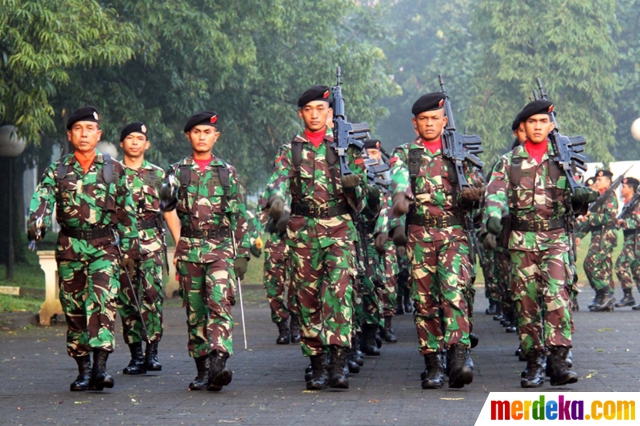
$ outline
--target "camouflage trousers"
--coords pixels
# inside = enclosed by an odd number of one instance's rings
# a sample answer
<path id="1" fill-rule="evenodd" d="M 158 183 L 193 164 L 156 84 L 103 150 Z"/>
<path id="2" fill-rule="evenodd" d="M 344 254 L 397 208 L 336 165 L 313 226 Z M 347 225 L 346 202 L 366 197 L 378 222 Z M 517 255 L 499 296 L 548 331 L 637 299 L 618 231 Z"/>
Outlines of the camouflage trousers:
<path id="1" fill-rule="evenodd" d="M 381 298 L 383 313 L 383 317 L 395 316 L 397 302 L 396 281 L 396 277 L 399 272 L 396 254 L 394 245 L 390 244 L 384 256 L 384 271 L 385 279 L 384 286 L 381 290 Z"/>
<path id="2" fill-rule="evenodd" d="M 632 289 L 635 285 L 640 291 L 640 258 L 637 253 L 636 249 L 638 245 L 635 238 L 631 236 L 624 239 L 622 250 L 615 264 L 616 274 L 624 290 Z"/>
<path id="3" fill-rule="evenodd" d="M 307 356 L 322 354 L 329 345 L 336 345 L 349 348 L 353 325 L 353 305 L 354 301 L 353 286 L 356 273 L 353 242 L 346 240 L 338 240 L 327 247 L 290 247 L 290 256 L 296 303 L 301 323 L 301 346 L 303 354 Z"/>
<path id="4" fill-rule="evenodd" d="M 592 232 L 592 238 L 590 246 L 584 261 L 584 266 L 585 274 L 592 285 L 597 290 L 608 288 L 611 293 L 614 288 L 612 254 L 616 245 L 615 234 L 613 234 L 613 241 L 609 233 L 605 233 L 605 237 L 604 241 L 600 242 L 602 237 L 599 233 Z"/>
<path id="5" fill-rule="evenodd" d="M 194 358 L 207 356 L 215 350 L 232 355 L 233 351 L 232 342 L 232 333 L 233 321 L 231 313 L 231 301 L 235 295 L 235 275 L 233 271 L 233 259 L 223 252 L 218 260 L 208 263 L 197 263 L 182 261 L 177 261 L 177 269 L 179 276 L 179 289 L 187 315 L 187 325 L 189 336 L 188 347 L 189 355 Z"/>
<path id="6" fill-rule="evenodd" d="M 545 351 L 545 347 L 559 346 L 572 347 L 571 315 L 569 307 L 569 297 L 566 284 L 571 278 L 568 253 L 565 248 L 552 247 L 548 250 L 533 252 L 514 250 L 510 251 L 512 266 L 512 289 L 518 320 L 519 335 L 522 349 L 525 353 Z"/>
<path id="7" fill-rule="evenodd" d="M 384 265 L 384 256 L 380 256 L 374 247 L 372 239 L 367 239 L 366 243 L 368 263 L 364 277 L 361 281 L 360 291 L 362 298 L 362 324 L 380 324 L 382 319 L 383 305 L 381 296 L 386 280 Z"/>
<path id="8" fill-rule="evenodd" d="M 498 281 L 495 273 L 496 269 L 495 251 L 489 250 L 483 251 L 483 256 L 480 260 L 480 266 L 484 275 L 485 291 L 485 298 L 495 301 L 500 301 L 500 290 L 498 286 Z"/>
<path id="9" fill-rule="evenodd" d="M 426 354 L 441 351 L 458 342 L 470 346 L 469 337 L 470 328 L 467 303 L 471 276 L 471 265 L 469 257 L 469 249 L 466 237 L 457 237 L 453 238 L 445 241 L 426 242 L 422 241 L 409 242 L 408 249 L 409 256 L 413 259 L 412 266 L 412 288 L 411 293 L 415 308 L 414 316 L 419 342 L 420 354 Z"/>
<path id="10" fill-rule="evenodd" d="M 515 314 L 515 308 L 513 298 L 511 280 L 512 282 L 511 264 L 510 253 L 506 250 L 497 249 L 494 253 L 495 264 L 494 265 L 494 274 L 496 281 L 499 300 L 502 306 L 502 310 L 508 315 Z"/>
<path id="11" fill-rule="evenodd" d="M 295 312 L 294 303 L 294 291 L 290 277 L 290 270 L 289 249 L 284 238 L 275 243 L 268 239 L 265 245 L 264 252 L 264 276 L 263 281 L 267 299 L 271 310 L 271 318 L 274 323 L 288 320 L 291 312 Z"/>
<path id="12" fill-rule="evenodd" d="M 115 343 L 114 329 L 117 306 L 117 300 L 119 288 L 118 273 L 120 262 L 116 255 L 106 254 L 89 260 L 58 260 L 58 270 L 60 291 L 59 298 L 67 321 L 67 351 L 68 355 L 75 358 L 90 354 L 94 348 L 109 352 L 113 352 Z"/>
<path id="13" fill-rule="evenodd" d="M 124 341 L 128 344 L 139 343 L 143 341 L 158 342 L 162 339 L 162 317 L 163 295 L 162 269 L 163 267 L 162 252 L 158 251 L 149 255 L 137 263 L 136 276 L 131 280 L 131 284 L 135 290 L 135 299 L 127 275 L 123 272 L 120 276 L 120 290 L 118 300 L 118 311 L 122 321 Z M 143 320 L 148 336 L 144 335 Z M 136 299 L 141 308 L 139 313 L 136 304 Z"/>

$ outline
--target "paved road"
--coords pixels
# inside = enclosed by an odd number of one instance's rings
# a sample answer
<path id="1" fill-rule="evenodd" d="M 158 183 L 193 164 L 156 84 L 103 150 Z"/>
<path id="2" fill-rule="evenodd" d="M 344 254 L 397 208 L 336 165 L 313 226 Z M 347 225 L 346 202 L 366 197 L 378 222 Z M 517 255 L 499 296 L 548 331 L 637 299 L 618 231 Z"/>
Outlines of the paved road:
<path id="1" fill-rule="evenodd" d="M 476 307 L 476 331 L 481 337 L 480 345 L 472 351 L 476 367 L 474 383 L 460 390 L 421 390 L 419 376 L 424 363 L 416 348 L 416 336 L 411 315 L 397 316 L 394 322 L 400 343 L 384 346 L 380 358 L 368 358 L 360 374 L 350 377 L 350 391 L 309 392 L 305 390 L 303 371 L 307 364 L 297 345 L 275 345 L 276 327 L 270 323 L 267 303 L 254 303 L 246 308 L 249 350 L 243 350 L 241 326 L 235 326 L 235 354 L 227 363 L 234 371 L 233 382 L 220 393 L 186 391 L 195 374 L 195 365 L 186 352 L 187 339 L 184 312 L 174 299 L 166 308 L 166 332 L 160 347 L 160 358 L 164 370 L 159 374 L 140 376 L 122 376 L 121 371 L 128 361 L 128 349 L 120 342 L 108 365 L 117 382 L 114 389 L 102 392 L 70 393 L 67 386 L 76 376 L 75 363 L 66 355 L 63 325 L 0 333 L 0 424 L 84 424 L 171 425 L 196 423 L 254 425 L 347 425 L 426 424 L 473 425 L 489 391 L 520 391 L 519 374 L 524 365 L 513 355 L 518 340 L 483 313 L 487 303 L 480 297 Z M 575 316 L 577 331 L 574 338 L 575 369 L 580 375 L 579 383 L 563 388 L 542 387 L 546 391 L 637 391 L 640 387 L 640 339 L 637 326 L 640 314 L 627 308 L 613 313 L 578 312 Z M 589 289 L 580 295 L 581 306 L 586 306 L 592 295 Z M 248 297 L 260 300 L 258 290 Z"/>

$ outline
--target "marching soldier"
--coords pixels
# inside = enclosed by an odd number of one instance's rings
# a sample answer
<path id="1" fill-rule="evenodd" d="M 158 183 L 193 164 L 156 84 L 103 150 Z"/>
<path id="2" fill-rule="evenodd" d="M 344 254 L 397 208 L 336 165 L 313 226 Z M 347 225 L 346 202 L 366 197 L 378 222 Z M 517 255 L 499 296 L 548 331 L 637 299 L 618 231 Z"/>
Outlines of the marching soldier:
<path id="1" fill-rule="evenodd" d="M 526 142 L 503 156 L 492 172 L 487 192 L 484 225 L 488 233 L 485 239 L 485 247 L 493 250 L 496 246 L 496 237 L 502 229 L 501 219 L 509 213 L 511 226 L 509 245 L 513 275 L 511 286 L 518 317 L 518 326 L 522 349 L 527 359 L 527 367 L 523 374 L 521 386 L 526 388 L 543 386 L 544 377 L 545 347 L 551 352 L 548 360 L 551 385 L 558 386 L 577 382 L 579 376 L 568 368 L 566 358 L 572 344 L 569 298 L 566 284 L 572 280 L 569 256 L 569 237 L 565 231 L 565 222 L 572 213 L 571 203 L 586 203 L 594 199 L 590 189 L 578 187 L 572 196 L 566 176 L 561 173 L 560 167 L 547 152 L 553 149 L 547 137 L 554 125 L 550 115 L 554 106 L 546 100 L 537 100 L 526 105 L 519 115 L 527 137 Z M 542 324 L 540 318 L 541 312 L 544 318 Z"/>
<path id="2" fill-rule="evenodd" d="M 470 243 L 463 227 L 463 217 L 478 203 L 484 188 L 466 188 L 460 194 L 455 180 L 457 176 L 452 163 L 443 157 L 441 136 L 447 122 L 444 112 L 445 94 L 437 92 L 424 95 L 415 102 L 412 109 L 413 123 L 418 135 L 414 141 L 396 148 L 390 160 L 393 198 L 392 213 L 397 218 L 407 213 L 408 239 L 403 226 L 390 223 L 391 233 L 396 245 L 407 246 L 412 265 L 413 286 L 412 294 L 415 304 L 415 322 L 419 338 L 420 353 L 424 356 L 427 370 L 421 386 L 425 389 L 441 388 L 444 381 L 444 350 L 450 358 L 449 388 L 460 388 L 473 382 L 473 368 L 469 353 L 470 341 L 470 328 L 467 301 L 467 293 L 471 278 Z M 481 181 L 465 166 L 465 177 L 474 185 L 482 185 Z M 385 233 L 379 233 L 378 246 L 384 239 Z M 409 209 L 410 199 L 414 205 Z"/>
<path id="3" fill-rule="evenodd" d="M 584 261 L 585 274 L 594 287 L 596 294 L 594 305 L 589 309 L 596 312 L 603 311 L 609 311 L 614 309 L 613 269 L 612 254 L 617 244 L 617 233 L 615 229 L 616 218 L 618 210 L 618 200 L 616 194 L 612 192 L 609 197 L 601 207 L 578 218 L 582 224 L 577 234 L 576 245 L 580 244 L 585 235 L 590 231 L 592 236 L 588 252 Z M 600 170 L 596 175 L 596 189 L 602 194 L 610 187 L 613 174 L 608 170 Z"/>
<path id="4" fill-rule="evenodd" d="M 351 345 L 353 305 L 353 285 L 356 272 L 354 253 L 354 242 L 357 238 L 357 232 L 350 214 L 362 210 L 365 193 L 366 174 L 359 150 L 352 148 L 347 149 L 348 162 L 353 174 L 341 178 L 337 152 L 330 146 L 334 139 L 327 127 L 327 117 L 331 110 L 329 103 L 330 89 L 326 86 L 313 86 L 302 94 L 298 101 L 298 115 L 303 120 L 305 129 L 282 148 L 270 180 L 272 184 L 269 193 L 269 213 L 279 232 L 286 229 L 292 269 L 291 274 L 296 293 L 297 307 L 302 329 L 301 344 L 303 354 L 311 358 L 312 374 L 306 385 L 307 389 L 323 389 L 328 385 L 333 388 L 348 388 L 348 380 L 344 373 L 347 351 Z M 329 376 L 327 381 L 326 351 L 330 354 Z"/>
<path id="5" fill-rule="evenodd" d="M 77 110 L 70 115 L 67 124 L 67 137 L 74 149 L 73 153 L 61 158 L 47 168 L 32 198 L 29 211 L 28 237 L 32 241 L 39 240 L 50 225 L 53 207 L 56 203 L 56 218 L 61 227 L 56 252 L 60 289 L 60 299 L 67 322 L 67 353 L 77 362 L 79 374 L 70 387 L 70 391 L 101 390 L 114 387 L 114 379 L 105 371 L 109 354 L 114 351 L 114 326 L 119 285 L 119 267 L 133 268 L 133 261 L 130 256 L 138 250 L 135 212 L 123 165 L 95 149 L 102 135 L 98 111 L 90 105 Z M 90 353 L 93 353 L 93 368 L 91 364 Z M 120 247 L 125 255 L 121 260 Z"/>
<path id="6" fill-rule="evenodd" d="M 164 177 L 164 171 L 145 160 L 144 155 L 150 146 L 147 136 L 147 128 L 141 121 L 126 125 L 120 136 L 120 145 L 124 153 L 123 162 L 136 213 L 140 249 L 129 254 L 129 258 L 136 260 L 135 269 L 121 273 L 118 310 L 123 324 L 124 339 L 130 349 L 131 359 L 128 366 L 124 368 L 123 374 L 132 375 L 144 374 L 148 371 L 162 371 L 162 366 L 158 360 L 158 345 L 162 337 L 163 328 L 162 321 L 163 289 L 162 270 L 166 255 L 166 248 L 164 238 L 164 227 L 160 205 L 160 190 Z M 142 341 L 147 341 L 146 348 L 143 354 Z"/>
<path id="7" fill-rule="evenodd" d="M 640 235 L 639 231 L 640 225 L 640 205 L 637 194 L 640 182 L 635 178 L 630 177 L 624 179 L 621 188 L 621 194 L 624 199 L 625 207 L 629 211 L 624 213 L 617 222 L 618 226 L 622 228 L 624 237 L 623 246 L 622 250 L 616 262 L 616 273 L 622 287 L 624 295 L 623 299 L 614 306 L 618 307 L 633 306 L 633 310 L 640 310 L 640 304 L 634 306 L 635 302 L 632 292 L 634 284 L 640 289 L 640 259 L 638 256 L 638 244 Z"/>
<path id="8" fill-rule="evenodd" d="M 171 166 L 163 187 L 162 197 L 165 204 L 164 211 L 171 213 L 165 216 L 169 229 L 177 243 L 175 256 L 181 294 L 186 311 L 189 336 L 188 350 L 191 357 L 195 359 L 198 375 L 189 385 L 189 390 L 202 390 L 219 391 L 232 381 L 232 372 L 226 366 L 226 361 L 232 354 L 232 324 L 231 306 L 235 305 L 236 277 L 243 279 L 246 272 L 250 251 L 247 218 L 243 192 L 235 168 L 213 155 L 211 151 L 220 134 L 218 130 L 218 117 L 214 112 L 204 111 L 191 115 L 184 128 L 186 138 L 191 143 L 192 152 L 190 156 Z"/>

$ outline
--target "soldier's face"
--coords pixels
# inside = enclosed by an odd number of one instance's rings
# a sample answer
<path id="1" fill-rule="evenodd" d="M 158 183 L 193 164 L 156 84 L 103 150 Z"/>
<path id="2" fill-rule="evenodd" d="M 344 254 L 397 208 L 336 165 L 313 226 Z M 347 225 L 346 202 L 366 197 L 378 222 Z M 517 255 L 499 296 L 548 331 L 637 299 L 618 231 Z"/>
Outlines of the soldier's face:
<path id="1" fill-rule="evenodd" d="M 604 176 L 598 176 L 596 179 L 596 189 L 601 191 L 602 190 L 606 190 L 611 185 L 611 181 L 608 177 Z"/>
<path id="2" fill-rule="evenodd" d="M 448 120 L 444 113 L 444 109 L 440 109 L 433 111 L 427 111 L 420 113 L 412 119 L 416 131 L 421 138 L 428 142 L 435 141 L 440 138 L 443 130 Z"/>
<path id="3" fill-rule="evenodd" d="M 328 127 L 332 130 L 334 126 L 333 121 L 333 109 L 329 107 L 328 111 L 326 123 L 327 127 Z"/>
<path id="4" fill-rule="evenodd" d="M 205 153 L 211 151 L 220 134 L 215 127 L 207 125 L 197 125 L 188 132 L 186 132 L 186 136 L 190 143 L 194 152 L 201 153 Z"/>
<path id="5" fill-rule="evenodd" d="M 132 158 L 138 158 L 143 157 L 145 152 L 150 146 L 150 144 L 146 137 L 143 133 L 133 132 L 126 137 L 120 144 L 123 151 L 126 156 Z"/>
<path id="6" fill-rule="evenodd" d="M 332 110 L 326 101 L 311 101 L 298 110 L 298 115 L 303 121 L 306 129 L 312 132 L 317 132 L 324 128 L 327 124 L 328 117 L 331 112 L 332 115 Z"/>
<path id="7" fill-rule="evenodd" d="M 534 143 L 541 143 L 547 140 L 548 135 L 553 129 L 554 125 L 549 115 L 547 114 L 537 114 L 528 118 L 524 123 L 524 129 L 528 140 Z"/>
<path id="8" fill-rule="evenodd" d="M 380 161 L 382 157 L 382 154 L 380 150 L 378 149 L 367 149 L 368 156 L 378 161 Z"/>
<path id="9" fill-rule="evenodd" d="M 624 198 L 628 198 L 634 195 L 634 192 L 633 187 L 632 187 L 627 184 L 623 183 L 621 186 L 621 194 Z"/>
<path id="10" fill-rule="evenodd" d="M 81 121 L 74 123 L 71 129 L 67 131 L 68 139 L 74 148 L 75 151 L 83 153 L 88 153 L 94 150 L 100 140 L 102 133 L 98 123 L 86 121 Z"/>
<path id="11" fill-rule="evenodd" d="M 527 138 L 523 123 L 520 123 L 520 124 L 519 128 L 514 131 L 513 132 L 513 133 L 515 137 L 518 141 L 521 144 L 525 142 Z"/>

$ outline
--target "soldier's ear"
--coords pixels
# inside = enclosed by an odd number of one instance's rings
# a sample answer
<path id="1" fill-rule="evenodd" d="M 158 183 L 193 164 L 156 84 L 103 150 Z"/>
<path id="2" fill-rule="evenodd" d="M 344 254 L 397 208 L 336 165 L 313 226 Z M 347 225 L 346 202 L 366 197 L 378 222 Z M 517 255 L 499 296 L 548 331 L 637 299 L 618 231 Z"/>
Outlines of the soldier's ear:
<path id="1" fill-rule="evenodd" d="M 303 119 L 302 109 L 298 109 L 298 115 L 300 119 Z"/>

